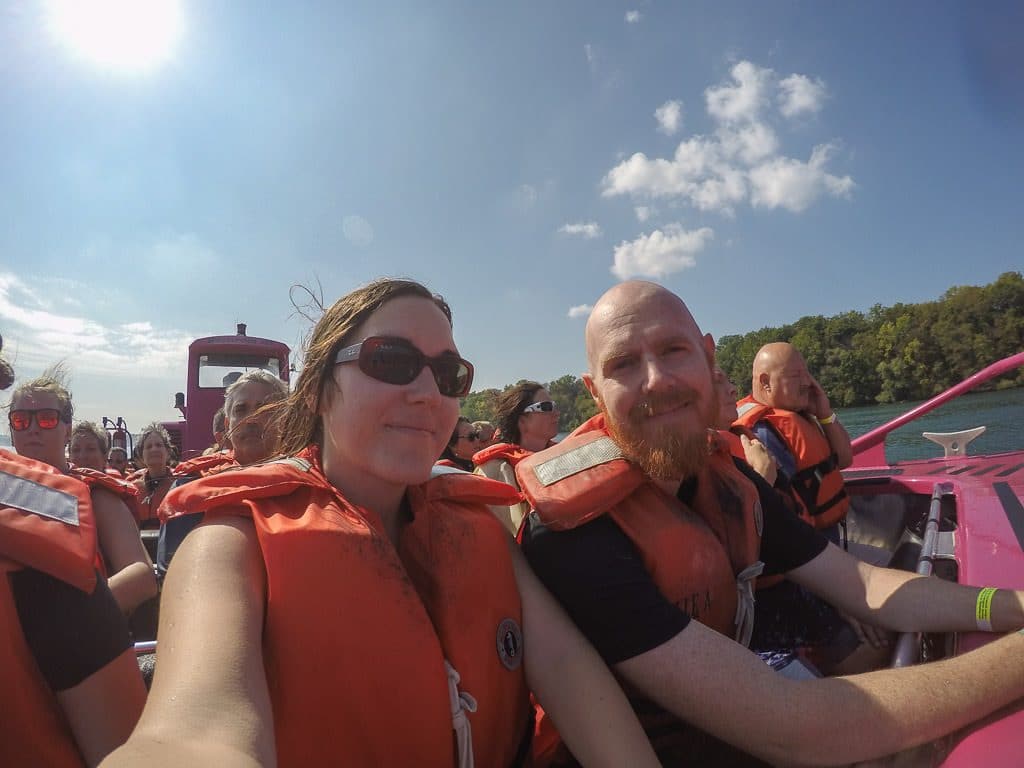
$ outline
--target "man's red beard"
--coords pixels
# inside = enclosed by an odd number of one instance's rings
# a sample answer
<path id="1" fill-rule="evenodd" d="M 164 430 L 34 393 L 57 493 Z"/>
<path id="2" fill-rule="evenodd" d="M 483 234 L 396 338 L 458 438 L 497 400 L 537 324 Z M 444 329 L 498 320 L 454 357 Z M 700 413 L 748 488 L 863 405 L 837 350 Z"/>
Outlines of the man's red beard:
<path id="1" fill-rule="evenodd" d="M 651 478 L 657 480 L 679 480 L 696 475 L 703 469 L 708 457 L 708 429 L 712 428 L 720 406 L 717 390 L 710 386 L 708 397 L 702 402 L 697 390 L 687 387 L 665 393 L 648 395 L 631 409 L 624 424 L 615 422 L 609 413 L 605 412 L 608 430 L 626 458 L 635 463 Z M 663 425 L 655 429 L 646 422 L 651 416 L 680 406 L 686 403 L 697 404 L 699 420 L 697 426 L 689 429 L 678 426 Z"/>

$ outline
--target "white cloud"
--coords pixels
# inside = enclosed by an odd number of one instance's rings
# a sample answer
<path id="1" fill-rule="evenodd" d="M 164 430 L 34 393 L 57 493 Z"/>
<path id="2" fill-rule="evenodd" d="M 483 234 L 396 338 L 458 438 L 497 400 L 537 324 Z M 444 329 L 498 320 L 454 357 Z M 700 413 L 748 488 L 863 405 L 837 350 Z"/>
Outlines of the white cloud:
<path id="1" fill-rule="evenodd" d="M 634 209 L 638 221 L 642 223 L 646 222 L 651 216 L 656 214 L 656 210 L 649 206 L 636 206 Z"/>
<path id="2" fill-rule="evenodd" d="M 642 19 L 642 15 L 639 10 L 628 10 L 625 15 L 625 22 L 631 24 L 636 24 Z"/>
<path id="3" fill-rule="evenodd" d="M 683 114 L 682 110 L 683 106 L 681 101 L 677 100 L 671 100 L 664 103 L 656 109 L 654 115 L 658 124 L 658 130 L 663 133 L 670 136 L 678 132 L 682 125 Z"/>
<path id="4" fill-rule="evenodd" d="M 579 223 L 567 223 L 560 227 L 558 231 L 565 234 L 572 235 L 578 235 L 586 239 L 594 239 L 602 236 L 602 230 L 599 224 L 595 222 L 581 222 Z"/>
<path id="5" fill-rule="evenodd" d="M 580 304 L 582 305 L 571 306 L 567 313 L 567 317 L 575 319 L 581 317 L 589 316 L 593 308 L 593 305 L 587 304 Z"/>
<path id="6" fill-rule="evenodd" d="M 820 79 L 812 80 L 805 75 L 793 74 L 779 81 L 779 92 L 778 100 L 780 113 L 786 117 L 793 117 L 803 114 L 812 114 L 821 110 L 827 94 L 826 87 Z"/>
<path id="7" fill-rule="evenodd" d="M 714 235 L 713 230 L 707 227 L 686 232 L 679 224 L 671 224 L 660 230 L 656 229 L 649 235 L 643 234 L 632 242 L 624 241 L 614 249 L 614 263 L 610 271 L 623 281 L 632 277 L 647 277 L 658 278 L 695 266 L 695 254 L 700 252 Z"/>
<path id="8" fill-rule="evenodd" d="M 6 355 L 31 368 L 39 369 L 65 359 L 73 368 L 95 374 L 150 379 L 179 375 L 187 354 L 187 349 L 195 334 L 173 329 L 155 329 L 147 322 L 105 324 L 41 300 L 26 281 L 11 273 L 0 273 L 0 320 L 5 331 Z M 33 285 L 40 284 L 38 279 L 33 278 Z"/>
<path id="9" fill-rule="evenodd" d="M 799 74 L 779 80 L 773 71 L 742 60 L 731 69 L 731 82 L 706 88 L 706 109 L 715 126 L 711 134 L 691 136 L 680 141 L 671 157 L 657 158 L 638 152 L 617 163 L 602 179 L 602 197 L 629 196 L 639 201 L 663 199 L 671 205 L 681 202 L 698 209 L 733 216 L 741 204 L 801 212 L 822 196 L 848 197 L 855 185 L 849 176 L 835 176 L 825 169 L 834 152 L 831 143 L 816 147 L 807 163 L 780 154 L 781 141 L 771 120 L 819 110 L 826 94 L 824 83 Z M 645 206 L 638 206 L 635 213 L 642 222 L 649 214 Z M 660 112 L 675 102 L 668 102 L 655 113 L 662 124 Z M 664 117 L 672 118 L 671 111 L 665 110 Z"/>
<path id="10" fill-rule="evenodd" d="M 342 221 L 342 231 L 345 238 L 351 243 L 359 247 L 367 247 L 372 244 L 375 234 L 372 226 L 367 219 L 359 215 L 350 215 L 344 217 Z"/>
<path id="11" fill-rule="evenodd" d="M 594 46 L 587 42 L 584 46 L 584 51 L 587 62 L 593 71 L 597 65 L 597 52 Z"/>
<path id="12" fill-rule="evenodd" d="M 771 208 L 782 207 L 794 212 L 801 212 L 823 194 L 847 198 L 855 185 L 850 176 L 838 177 L 826 172 L 824 167 L 832 150 L 831 145 L 820 145 L 814 148 L 810 160 L 806 163 L 782 156 L 750 170 L 751 192 L 751 202 L 754 206 Z"/>
<path id="13" fill-rule="evenodd" d="M 731 73 L 734 84 L 724 84 L 706 89 L 705 94 L 707 110 L 712 117 L 724 123 L 748 121 L 756 119 L 766 102 L 773 74 L 772 69 L 760 68 L 748 61 L 741 61 L 732 68 Z"/>

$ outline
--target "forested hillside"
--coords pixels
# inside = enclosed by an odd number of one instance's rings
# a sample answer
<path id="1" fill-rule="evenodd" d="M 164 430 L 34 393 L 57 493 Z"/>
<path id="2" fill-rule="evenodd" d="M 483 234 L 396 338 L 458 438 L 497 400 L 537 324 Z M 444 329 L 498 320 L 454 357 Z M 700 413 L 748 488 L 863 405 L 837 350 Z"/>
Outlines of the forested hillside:
<path id="1" fill-rule="evenodd" d="M 789 341 L 799 348 L 835 407 L 927 399 L 995 361 L 1024 350 L 1024 277 L 1018 272 L 1006 272 L 988 286 L 953 286 L 937 301 L 916 304 L 876 305 L 866 313 L 851 311 L 829 317 L 809 315 L 783 327 L 765 328 L 742 335 L 725 336 L 718 340 L 717 360 L 743 395 L 749 394 L 752 358 L 763 344 L 773 341 Z M 545 385 L 561 410 L 560 428 L 568 431 L 596 412 L 596 407 L 578 376 L 566 375 Z M 462 413 L 472 420 L 493 419 L 493 403 L 500 390 L 490 389 L 469 394 L 462 402 Z M 1024 369 L 994 382 L 998 388 L 1024 385 Z"/>

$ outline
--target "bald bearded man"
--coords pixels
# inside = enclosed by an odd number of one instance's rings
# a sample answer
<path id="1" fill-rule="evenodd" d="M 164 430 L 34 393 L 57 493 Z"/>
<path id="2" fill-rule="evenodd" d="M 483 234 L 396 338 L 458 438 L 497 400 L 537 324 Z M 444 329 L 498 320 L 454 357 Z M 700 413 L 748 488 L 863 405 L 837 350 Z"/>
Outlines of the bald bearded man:
<path id="1" fill-rule="evenodd" d="M 792 680 L 777 674 L 741 644 L 750 633 L 750 581 L 758 572 L 783 574 L 860 619 L 898 631 L 973 631 L 979 589 L 861 563 L 798 519 L 756 473 L 724 453 L 709 451 L 708 431 L 717 416 L 713 347 L 678 296 L 650 282 L 626 282 L 612 288 L 597 303 L 585 330 L 589 371 L 582 377 L 602 412 L 558 444 L 517 464 L 517 476 L 533 508 L 524 526 L 522 546 L 534 569 L 627 687 L 664 765 L 848 764 L 893 753 L 937 738 L 986 715 L 1024 695 L 1024 636 L 1015 633 L 968 654 L 932 664 L 841 678 Z M 993 597 L 992 629 L 1004 632 L 1024 626 L 1024 593 L 1000 590 Z M 722 741 L 743 750 L 727 754 Z"/>

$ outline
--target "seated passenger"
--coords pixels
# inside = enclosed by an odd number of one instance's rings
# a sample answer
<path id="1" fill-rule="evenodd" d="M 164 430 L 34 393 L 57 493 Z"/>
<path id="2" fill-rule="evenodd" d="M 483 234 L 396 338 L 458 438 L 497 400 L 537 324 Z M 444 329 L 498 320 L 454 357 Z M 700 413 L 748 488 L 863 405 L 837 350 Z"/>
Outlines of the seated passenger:
<path id="1" fill-rule="evenodd" d="M 105 766 L 250 764 L 292 766 L 510 766 L 524 759 L 533 729 L 529 689 L 557 719 L 568 744 L 585 765 L 656 765 L 655 759 L 616 682 L 532 575 L 512 541 L 482 503 L 509 498 L 509 486 L 433 465 L 457 420 L 459 401 L 470 389 L 473 368 L 457 354 L 447 304 L 415 282 L 384 279 L 350 293 L 328 308 L 311 335 L 296 389 L 283 408 L 283 460 L 215 474 L 174 489 L 165 503 L 173 512 L 205 512 L 206 520 L 184 542 L 167 577 L 161 614 L 159 668 L 141 720 L 129 741 Z"/>
<path id="2" fill-rule="evenodd" d="M 558 445 L 522 460 L 516 468 L 524 493 L 535 505 L 522 532 L 523 548 L 536 571 L 629 688 L 666 765 L 848 765 L 933 741 L 1024 697 L 1024 635 L 1016 632 L 963 655 L 928 664 L 840 678 L 793 680 L 776 673 L 744 647 L 753 627 L 751 580 L 761 571 L 782 574 L 859 619 L 899 631 L 969 632 L 979 629 L 977 606 L 986 599 L 987 630 L 1003 633 L 1024 627 L 1024 591 L 983 589 L 861 563 L 798 519 L 761 477 L 720 449 L 709 453 L 707 432 L 719 414 L 713 380 L 714 348 L 679 297 L 652 282 L 630 281 L 616 285 L 597 301 L 586 326 L 587 374 L 582 378 L 602 411 Z M 723 742 L 738 748 L 725 755 Z"/>
<path id="3" fill-rule="evenodd" d="M 458 468 L 471 473 L 475 467 L 472 458 L 478 446 L 479 436 L 469 419 L 463 416 L 459 416 L 454 431 L 436 463 L 440 465 Z"/>
<path id="4" fill-rule="evenodd" d="M 224 438 L 236 446 L 233 450 L 199 457 L 179 464 L 175 469 L 175 487 L 200 477 L 232 467 L 246 466 L 265 461 L 277 453 L 279 431 L 272 412 L 263 407 L 284 399 L 288 394 L 288 385 L 265 370 L 251 370 L 238 378 L 226 389 L 224 410 L 227 414 Z M 166 511 L 162 507 L 158 514 L 165 521 L 160 530 L 157 552 L 157 569 L 161 579 L 165 576 L 172 558 L 187 534 L 201 522 L 202 514 L 182 515 L 166 521 Z"/>
<path id="5" fill-rule="evenodd" d="M 141 713 L 145 692 L 132 651 L 125 619 L 104 581 L 95 570 L 96 538 L 88 487 L 45 464 L 0 449 L 0 531 L 0 701 L 5 702 L 0 724 L 0 765 L 16 768 L 42 766 L 94 766 L 127 738 Z M 15 373 L 7 361 L 0 356 L 0 390 L 12 385 Z M 13 498 L 36 508 L 32 511 L 14 505 Z M 40 487 L 46 501 L 38 505 Z"/>
<path id="6" fill-rule="evenodd" d="M 119 447 L 114 447 L 110 449 L 107 458 L 107 464 L 109 468 L 117 472 L 122 477 L 126 477 L 130 470 L 127 451 L 123 448 Z"/>
<path id="7" fill-rule="evenodd" d="M 226 416 L 223 406 L 215 412 L 212 422 L 212 432 L 214 440 L 213 444 L 204 451 L 202 455 L 208 455 L 217 453 L 230 449 L 230 445 L 226 442 L 225 434 Z"/>
<path id="8" fill-rule="evenodd" d="M 515 476 L 515 465 L 523 458 L 550 445 L 558 432 L 559 410 L 545 388 L 538 382 L 522 381 L 502 392 L 496 400 L 496 418 L 503 441 L 478 451 L 472 458 L 478 474 L 510 484 L 518 490 L 519 486 Z M 529 510 L 528 505 L 521 501 L 508 506 L 492 506 L 491 510 L 512 534 L 516 535 L 522 520 Z"/>
<path id="9" fill-rule="evenodd" d="M 105 472 L 109 440 L 108 433 L 92 422 L 83 421 L 75 425 L 71 433 L 69 453 L 70 462 L 75 466 L 88 468 L 100 472 Z"/>
<path id="10" fill-rule="evenodd" d="M 143 602 L 156 595 L 157 587 L 151 563 L 141 542 L 138 529 L 126 501 L 131 501 L 134 492 L 127 484 L 103 473 L 72 469 L 64 455 L 69 438 L 73 413 L 71 394 L 65 387 L 60 369 L 51 369 L 40 377 L 15 388 L 10 405 L 9 420 L 13 445 L 19 454 L 48 464 L 65 474 L 72 473 L 90 486 L 97 529 L 98 547 L 110 589 L 122 610 L 127 614 Z"/>
<path id="11" fill-rule="evenodd" d="M 173 473 L 170 463 L 174 454 L 170 436 L 164 427 L 154 422 L 145 427 L 140 435 L 139 455 L 144 467 L 130 475 L 128 480 L 137 486 L 140 497 L 138 523 L 141 528 L 154 528 L 159 525 L 158 512 L 159 507 L 174 481 Z"/>
<path id="12" fill-rule="evenodd" d="M 737 418 L 736 398 L 738 393 L 735 387 L 721 368 L 714 366 L 714 380 L 718 391 L 719 413 L 715 425 L 721 436 L 729 446 L 730 452 L 735 458 L 746 462 L 771 485 L 775 484 L 777 477 L 777 467 L 774 459 L 754 433 L 748 429 L 734 424 Z"/>
<path id="13" fill-rule="evenodd" d="M 473 426 L 479 436 L 478 445 L 480 450 L 498 442 L 497 437 L 497 430 L 495 426 L 492 422 L 483 420 L 473 422 Z"/>
<path id="14" fill-rule="evenodd" d="M 814 527 L 823 531 L 835 544 L 840 542 L 838 524 L 845 520 L 848 503 L 840 470 L 853 463 L 850 437 L 831 408 L 828 397 L 810 373 L 800 352 L 790 343 L 779 342 L 764 345 L 754 358 L 751 395 L 738 402 L 737 424 L 752 429 L 775 459 L 779 470 L 801 500 Z"/>

